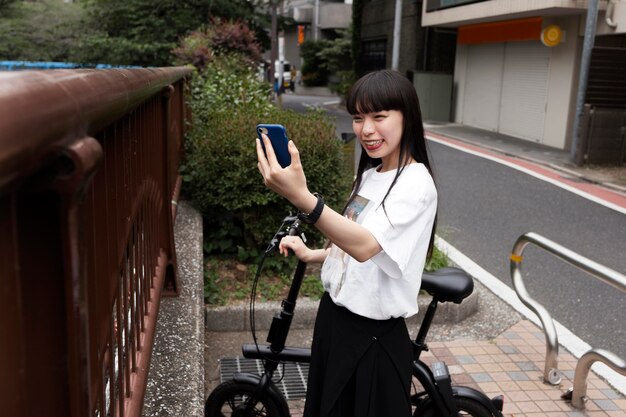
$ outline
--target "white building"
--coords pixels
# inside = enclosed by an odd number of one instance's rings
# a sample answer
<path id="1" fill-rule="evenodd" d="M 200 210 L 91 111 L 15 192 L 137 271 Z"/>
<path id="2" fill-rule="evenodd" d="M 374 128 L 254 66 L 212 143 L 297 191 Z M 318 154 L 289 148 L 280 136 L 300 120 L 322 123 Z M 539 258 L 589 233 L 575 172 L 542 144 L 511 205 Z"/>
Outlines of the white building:
<path id="1" fill-rule="evenodd" d="M 569 149 L 574 117 L 586 15 L 588 4 L 587 0 L 423 0 L 422 25 L 426 27 L 458 28 L 454 78 L 454 121 L 460 123 L 502 133 L 562 149 Z M 603 107 L 626 109 L 626 0 L 613 0 L 607 10 L 608 1 L 600 1 L 596 36 L 585 102 Z M 615 138 L 614 145 L 619 148 L 619 141 Z"/>
<path id="2" fill-rule="evenodd" d="M 284 33 L 285 59 L 300 68 L 301 64 L 299 46 L 302 41 L 313 39 L 325 39 L 334 36 L 336 30 L 350 28 L 352 13 L 352 0 L 283 0 L 282 8 L 284 17 L 293 19 L 294 24 L 286 27 Z"/>

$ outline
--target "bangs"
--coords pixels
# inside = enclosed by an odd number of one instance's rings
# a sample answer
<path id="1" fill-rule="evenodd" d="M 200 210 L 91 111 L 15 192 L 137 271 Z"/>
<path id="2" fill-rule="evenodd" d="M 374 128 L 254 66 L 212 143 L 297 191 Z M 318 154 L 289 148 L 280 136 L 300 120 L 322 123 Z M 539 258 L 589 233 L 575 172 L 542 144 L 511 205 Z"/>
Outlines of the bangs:
<path id="1" fill-rule="evenodd" d="M 403 110 L 403 99 L 401 93 L 402 88 L 398 84 L 398 77 L 392 71 L 378 71 L 367 74 L 356 82 L 350 91 L 349 97 L 346 103 L 346 109 L 351 115 L 371 113 L 388 110 Z"/>

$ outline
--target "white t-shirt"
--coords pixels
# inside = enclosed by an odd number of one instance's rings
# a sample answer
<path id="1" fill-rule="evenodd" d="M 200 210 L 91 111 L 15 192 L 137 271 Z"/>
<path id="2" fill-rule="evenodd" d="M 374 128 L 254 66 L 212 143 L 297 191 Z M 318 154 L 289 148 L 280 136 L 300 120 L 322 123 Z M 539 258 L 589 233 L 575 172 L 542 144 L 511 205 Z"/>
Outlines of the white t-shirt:
<path id="1" fill-rule="evenodd" d="M 359 315 L 373 319 L 382 320 L 398 317 L 410 317 L 418 312 L 417 296 L 421 283 L 422 274 L 437 206 L 437 193 L 432 177 L 422 163 L 412 163 L 404 168 L 386 199 L 384 209 L 381 203 L 396 174 L 396 169 L 381 173 L 372 168 L 363 174 L 361 189 L 346 210 L 345 216 L 357 222 L 371 232 L 382 248 L 381 252 L 361 264 L 333 244 L 321 270 L 321 276 L 324 287 L 335 303 Z"/>

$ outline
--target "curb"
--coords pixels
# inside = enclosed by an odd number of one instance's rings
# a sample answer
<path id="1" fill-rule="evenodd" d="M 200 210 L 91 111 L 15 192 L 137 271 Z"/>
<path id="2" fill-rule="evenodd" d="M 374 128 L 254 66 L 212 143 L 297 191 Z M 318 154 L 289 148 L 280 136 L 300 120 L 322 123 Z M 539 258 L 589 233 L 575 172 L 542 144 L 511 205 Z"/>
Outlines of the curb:
<path id="1" fill-rule="evenodd" d="M 149 371 L 142 415 L 144 417 L 180 416 L 204 416 L 205 385 L 203 309 L 204 305 L 202 251 L 202 217 L 187 202 L 181 201 L 178 206 L 178 212 L 174 229 L 180 285 L 180 295 L 176 297 L 166 297 L 162 298 L 158 314 L 157 328 Z"/>
<path id="2" fill-rule="evenodd" d="M 205 310 L 205 327 L 207 331 L 222 332 L 231 332 L 250 331 L 250 311 L 248 303 L 236 305 L 212 307 L 207 306 Z M 448 323 L 459 323 L 478 311 L 478 292 L 474 291 L 471 295 L 464 300 L 461 304 L 445 303 L 439 305 L 433 323 L 437 324 Z M 300 298 L 297 303 L 291 329 L 313 329 L 319 301 L 306 298 Z M 273 302 L 257 303 L 255 309 L 255 324 L 256 330 L 268 330 L 274 315 L 280 312 L 280 302 Z M 421 322 L 432 297 L 426 294 L 418 296 L 419 314 L 406 319 L 408 327 L 417 326 Z"/>

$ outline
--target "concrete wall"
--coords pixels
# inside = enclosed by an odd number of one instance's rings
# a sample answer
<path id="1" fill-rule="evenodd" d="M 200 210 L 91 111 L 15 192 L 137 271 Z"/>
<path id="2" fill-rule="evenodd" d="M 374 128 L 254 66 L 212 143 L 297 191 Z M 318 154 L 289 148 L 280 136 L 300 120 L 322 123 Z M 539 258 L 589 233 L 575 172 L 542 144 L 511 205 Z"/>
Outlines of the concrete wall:
<path id="1" fill-rule="evenodd" d="M 557 16 L 569 14 L 581 14 L 586 12 L 588 0 L 491 0 L 484 2 L 477 3 L 426 13 L 424 4 L 422 18 L 423 26 L 445 26 L 454 27 L 488 21 L 505 20 L 551 14 Z M 606 2 L 601 2 L 600 7 L 603 11 L 606 6 Z"/>
<path id="2" fill-rule="evenodd" d="M 615 3 L 609 17 L 612 22 L 617 26 L 615 27 L 609 27 L 606 17 L 606 13 L 610 10 L 600 12 L 597 27 L 597 34 L 602 35 L 626 33 L 626 2 L 622 0 L 622 1 Z"/>
<path id="3" fill-rule="evenodd" d="M 565 149 L 570 145 L 571 127 L 575 111 L 575 104 L 578 79 L 578 70 L 580 63 L 580 53 L 582 46 L 582 39 L 579 35 L 580 16 L 571 16 L 553 17 L 544 19 L 544 26 L 551 24 L 558 24 L 566 33 L 564 42 L 552 48 L 549 69 L 546 106 L 546 114 L 544 126 L 543 144 L 556 148 Z M 454 78 L 453 103 L 454 115 L 453 120 L 458 123 L 462 122 L 466 77 L 466 70 L 468 45 L 457 45 Z"/>

